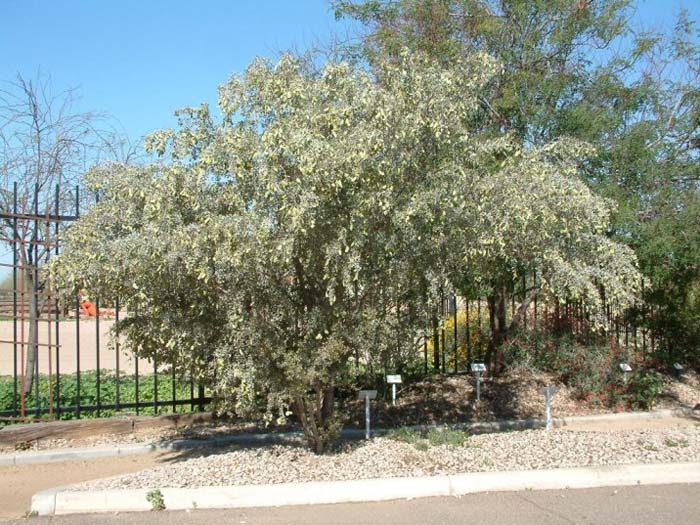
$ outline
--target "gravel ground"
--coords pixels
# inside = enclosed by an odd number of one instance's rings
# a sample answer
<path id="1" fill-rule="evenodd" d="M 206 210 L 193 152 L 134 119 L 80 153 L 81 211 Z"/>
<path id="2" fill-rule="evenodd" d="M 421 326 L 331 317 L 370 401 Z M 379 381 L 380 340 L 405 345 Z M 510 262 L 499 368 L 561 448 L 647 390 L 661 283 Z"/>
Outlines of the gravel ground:
<path id="1" fill-rule="evenodd" d="M 687 428 L 607 432 L 580 432 L 561 430 L 536 430 L 469 436 L 463 446 L 438 445 L 422 450 L 413 444 L 388 438 L 376 438 L 368 442 L 343 443 L 333 452 L 323 456 L 315 455 L 299 445 L 279 445 L 256 448 L 229 447 L 220 449 L 192 451 L 173 458 L 171 463 L 132 474 L 98 480 L 75 486 L 76 490 L 183 487 L 254 484 L 436 475 L 471 472 L 559 468 L 600 465 L 700 461 L 700 425 Z"/>
<path id="2" fill-rule="evenodd" d="M 485 378 L 481 389 L 482 401 L 477 410 L 471 401 L 474 397 L 474 378 L 470 376 L 434 376 L 399 390 L 397 406 L 392 406 L 390 401 L 378 398 L 372 409 L 373 425 L 379 428 L 394 428 L 406 425 L 427 425 L 542 417 L 544 410 L 543 395 L 538 391 L 542 386 L 556 384 L 559 389 L 552 402 L 553 417 L 566 417 L 610 413 L 610 409 L 581 401 L 570 388 L 556 381 L 551 374 L 518 371 L 499 378 Z M 230 422 L 225 420 L 179 429 L 162 429 L 134 434 L 109 434 L 77 439 L 51 439 L 35 441 L 29 444 L 26 451 L 168 441 L 183 439 L 204 439 L 214 436 L 247 433 L 299 430 L 293 425 L 269 428 L 249 422 Z M 681 405 L 691 408 L 700 403 L 700 378 L 693 372 L 687 372 L 681 381 L 673 379 L 668 381 L 664 392 L 655 408 L 675 408 Z M 364 428 L 364 405 L 353 398 L 344 402 L 341 411 L 350 414 L 345 428 Z M 22 452 L 10 447 L 0 448 L 0 455 Z"/>

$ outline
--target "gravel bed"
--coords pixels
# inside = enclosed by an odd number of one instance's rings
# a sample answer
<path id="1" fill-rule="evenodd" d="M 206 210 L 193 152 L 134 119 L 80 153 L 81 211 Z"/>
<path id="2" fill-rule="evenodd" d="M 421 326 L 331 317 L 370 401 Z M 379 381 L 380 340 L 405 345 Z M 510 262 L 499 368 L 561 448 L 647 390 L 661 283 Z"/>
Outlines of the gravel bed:
<path id="1" fill-rule="evenodd" d="M 542 386 L 556 384 L 559 390 L 552 400 L 552 413 L 554 417 L 566 417 L 612 413 L 610 409 L 590 404 L 577 398 L 573 390 L 560 383 L 550 374 L 519 370 L 498 378 L 485 378 L 482 387 L 482 401 L 477 409 L 470 401 L 474 398 L 474 378 L 470 376 L 435 376 L 399 390 L 397 406 L 392 406 L 390 401 L 377 399 L 372 408 L 373 425 L 379 428 L 394 428 L 406 425 L 427 425 L 541 417 L 544 411 L 543 397 L 539 390 Z M 0 455 L 60 448 L 77 448 L 109 445 L 146 444 L 186 439 L 205 439 L 216 436 L 246 433 L 299 430 L 293 425 L 271 428 L 252 422 L 219 421 L 176 429 L 161 429 L 130 434 L 106 434 L 77 439 L 45 439 L 32 442 L 25 448 L 0 447 Z M 700 403 L 700 378 L 692 371 L 684 374 L 683 380 L 669 379 L 655 408 L 676 408 L 680 405 L 692 407 Z M 364 428 L 364 405 L 352 397 L 341 409 L 350 416 L 344 428 Z"/>
<path id="2" fill-rule="evenodd" d="M 321 456 L 315 455 L 300 445 L 278 445 L 254 448 L 232 447 L 192 451 L 168 458 L 168 464 L 131 474 L 91 481 L 75 486 L 75 490 L 94 490 L 140 488 L 188 487 L 363 479 L 383 477 L 409 477 L 473 472 L 560 468 L 601 465 L 700 461 L 700 426 L 667 430 L 647 430 L 604 432 L 592 432 L 557 430 L 550 431 L 534 430 L 469 436 L 463 446 L 438 445 L 422 450 L 413 444 L 388 438 L 376 438 L 368 442 L 344 442 L 334 452 Z"/>

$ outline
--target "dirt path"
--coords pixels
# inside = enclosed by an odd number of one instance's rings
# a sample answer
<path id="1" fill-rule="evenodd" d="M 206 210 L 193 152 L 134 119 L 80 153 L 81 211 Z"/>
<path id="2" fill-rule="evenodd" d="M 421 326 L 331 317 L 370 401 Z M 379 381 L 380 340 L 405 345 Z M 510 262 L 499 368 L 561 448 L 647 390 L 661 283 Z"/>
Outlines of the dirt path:
<path id="1" fill-rule="evenodd" d="M 29 465 L 21 465 L 6 467 L 0 467 L 0 518 L 15 518 L 23 516 L 30 509 L 31 498 L 36 492 L 64 485 L 76 483 L 93 479 L 129 473 L 152 467 L 164 461 L 168 456 L 163 454 L 140 455 L 102 458 L 98 459 Z"/>
<path id="2" fill-rule="evenodd" d="M 113 319 L 100 319 L 98 327 L 94 319 L 82 319 L 78 327 L 73 319 L 59 322 L 59 356 L 61 373 L 73 373 L 77 370 L 78 339 L 80 343 L 80 371 L 95 370 L 97 362 L 97 345 L 99 332 L 99 347 L 100 369 L 116 369 L 116 351 L 109 348 L 109 332 L 114 323 Z M 0 375 L 12 375 L 14 366 L 14 326 L 12 321 L 0 321 Z M 50 325 L 54 328 L 49 337 L 46 322 L 40 328 L 39 337 L 39 371 L 43 374 L 48 373 L 50 360 L 52 373 L 56 372 L 55 349 L 49 359 L 47 343 L 55 344 L 55 324 Z M 131 355 L 121 350 L 120 355 L 120 370 L 125 373 L 134 373 L 135 361 Z M 152 366 L 145 360 L 139 360 L 139 367 L 142 372 L 150 373 Z M 17 360 L 21 362 L 21 347 L 17 345 Z M 28 323 L 25 323 L 25 340 L 29 329 Z M 21 325 L 18 324 L 18 340 L 21 334 Z"/>

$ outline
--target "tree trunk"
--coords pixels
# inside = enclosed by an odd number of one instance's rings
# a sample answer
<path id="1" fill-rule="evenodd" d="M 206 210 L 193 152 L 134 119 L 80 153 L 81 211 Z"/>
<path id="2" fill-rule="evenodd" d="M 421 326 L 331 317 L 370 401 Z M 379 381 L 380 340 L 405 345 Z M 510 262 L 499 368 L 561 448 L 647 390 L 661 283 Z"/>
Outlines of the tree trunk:
<path id="1" fill-rule="evenodd" d="M 335 419 L 334 400 L 334 385 L 319 388 L 315 393 L 299 396 L 294 399 L 292 408 L 301 425 L 310 448 L 317 454 L 323 454 L 331 442 L 337 438 L 339 427 Z"/>
<path id="2" fill-rule="evenodd" d="M 28 318 L 29 326 L 28 337 L 26 347 L 26 357 L 24 373 L 24 391 L 25 395 L 31 392 L 38 355 L 38 322 L 39 312 L 37 288 L 32 270 L 28 266 L 25 270 L 25 287 L 28 298 Z"/>
<path id="3" fill-rule="evenodd" d="M 434 313 L 432 317 L 433 341 L 433 365 L 434 369 L 439 371 L 440 367 L 440 342 L 438 328 L 438 322 L 437 317 Z"/>
<path id="4" fill-rule="evenodd" d="M 529 306 L 537 295 L 540 290 L 536 288 L 533 288 L 526 293 L 524 299 L 521 304 L 517 308 L 515 313 L 508 328 L 508 332 L 509 334 L 514 332 L 522 322 L 525 316 L 527 310 Z"/>
<path id="5" fill-rule="evenodd" d="M 495 353 L 496 349 L 497 327 L 496 305 L 497 303 L 495 295 L 488 295 L 487 300 L 489 311 L 489 322 L 490 334 L 486 362 L 487 360 L 488 369 L 492 371 L 494 370 L 493 366 Z"/>
<path id="6" fill-rule="evenodd" d="M 499 354 L 500 348 L 506 337 L 506 301 L 507 291 L 505 287 L 501 286 L 496 289 L 495 293 L 488 297 L 489 309 L 489 319 L 491 332 L 491 336 L 489 344 L 489 350 L 488 361 L 490 370 L 495 374 L 499 372 Z"/>

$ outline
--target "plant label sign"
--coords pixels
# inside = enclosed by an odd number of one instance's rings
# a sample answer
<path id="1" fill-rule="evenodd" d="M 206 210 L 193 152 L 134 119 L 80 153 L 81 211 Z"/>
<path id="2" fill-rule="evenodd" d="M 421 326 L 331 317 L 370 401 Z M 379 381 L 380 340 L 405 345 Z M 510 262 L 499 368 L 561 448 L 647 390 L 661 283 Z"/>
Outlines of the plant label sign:
<path id="1" fill-rule="evenodd" d="M 400 384 L 402 383 L 402 379 L 401 375 L 386 375 L 386 380 L 388 384 Z"/>
<path id="2" fill-rule="evenodd" d="M 358 399 L 362 400 L 363 399 L 375 399 L 377 396 L 377 390 L 360 390 L 358 394 Z"/>
<path id="3" fill-rule="evenodd" d="M 486 367 L 484 363 L 472 363 L 471 366 L 471 371 L 475 373 L 482 373 L 486 371 Z"/>

